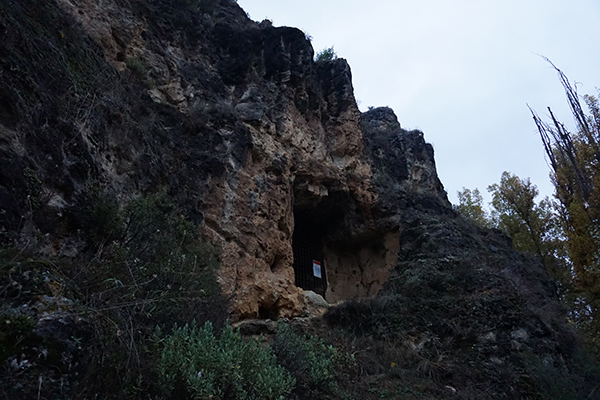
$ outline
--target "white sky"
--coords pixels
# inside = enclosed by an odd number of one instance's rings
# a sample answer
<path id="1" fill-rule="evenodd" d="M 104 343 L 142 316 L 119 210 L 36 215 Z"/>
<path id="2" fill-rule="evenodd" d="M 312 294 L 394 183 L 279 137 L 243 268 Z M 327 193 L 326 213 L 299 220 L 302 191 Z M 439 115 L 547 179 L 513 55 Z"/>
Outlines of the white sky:
<path id="1" fill-rule="evenodd" d="M 362 112 L 370 106 L 388 106 L 394 109 L 402 126 L 407 129 L 418 128 L 424 132 L 426 140 L 434 145 L 438 172 L 452 202 L 456 202 L 456 193 L 463 187 L 478 188 L 488 201 L 487 186 L 499 181 L 503 171 L 509 171 L 536 184 L 543 196 L 553 194 L 543 149 L 526 103 L 544 117 L 548 105 L 569 127 L 574 125 L 555 71 L 539 55 L 544 55 L 565 72 L 571 81 L 580 82 L 579 94 L 596 94 L 596 86 L 600 86 L 600 0 L 342 0 L 237 0 L 253 20 L 271 19 L 276 26 L 295 26 L 311 36 L 315 52 L 333 45 L 339 57 L 346 58 L 352 69 L 355 94 Z"/>

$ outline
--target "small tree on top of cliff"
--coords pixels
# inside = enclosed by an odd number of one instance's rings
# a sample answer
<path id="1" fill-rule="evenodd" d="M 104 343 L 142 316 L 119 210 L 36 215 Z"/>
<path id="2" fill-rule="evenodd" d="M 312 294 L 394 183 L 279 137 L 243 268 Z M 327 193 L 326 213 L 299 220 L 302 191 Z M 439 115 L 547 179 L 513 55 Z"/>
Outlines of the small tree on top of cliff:
<path id="1" fill-rule="evenodd" d="M 317 53 L 315 57 L 315 62 L 319 63 L 332 61 L 338 58 L 333 46 L 328 48 L 327 48 Z"/>

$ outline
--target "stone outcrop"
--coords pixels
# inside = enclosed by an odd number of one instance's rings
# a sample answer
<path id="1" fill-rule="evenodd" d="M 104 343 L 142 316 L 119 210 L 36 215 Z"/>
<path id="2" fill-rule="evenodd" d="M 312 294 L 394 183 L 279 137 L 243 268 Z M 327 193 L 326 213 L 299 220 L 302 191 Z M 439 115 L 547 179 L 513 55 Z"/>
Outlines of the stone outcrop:
<path id="1" fill-rule="evenodd" d="M 223 304 L 228 303 L 231 321 L 245 334 L 274 334 L 279 318 L 293 317 L 308 330 L 330 329 L 349 348 L 356 345 L 369 379 L 368 388 L 355 387 L 359 398 L 373 398 L 370 388 L 379 378 L 390 382 L 413 369 L 427 377 L 403 380 L 435 397 L 484 398 L 494 392 L 505 398 L 533 398 L 541 381 L 529 360 L 542 360 L 548 374 L 578 369 L 572 361 L 577 345 L 556 295 L 556 290 L 538 261 L 512 250 L 509 238 L 499 231 L 477 227 L 454 212 L 436 172 L 433 150 L 419 130 L 403 130 L 392 110 L 383 106 L 361 114 L 354 99 L 350 66 L 344 59 L 316 63 L 311 43 L 299 29 L 252 22 L 234 0 L 34 0 L 28 1 L 0 1 L 0 243 L 16 253 L 0 251 L 3 303 L 0 312 L 12 325 L 6 336 L 23 352 L 1 352 L 7 377 L 0 376 L 22 394 L 39 398 L 43 374 L 45 394 L 73 393 L 78 384 L 91 397 L 98 396 L 95 387 L 104 385 L 94 371 L 106 372 L 110 386 L 137 361 L 137 371 L 143 370 L 143 351 L 138 352 L 136 341 L 146 343 L 155 325 L 224 318 Z M 112 254 L 105 272 L 102 252 L 131 250 L 132 245 L 148 246 L 142 238 L 129 244 L 123 232 L 132 220 L 114 218 L 136 199 L 146 199 L 158 193 L 166 194 L 171 204 L 156 202 L 154 210 L 165 208 L 163 218 L 189 222 L 219 251 L 219 282 L 227 300 L 204 293 L 201 271 L 180 252 L 181 265 L 192 266 L 190 275 L 171 270 L 134 275 L 139 259 Z M 388 354 L 406 347 L 404 372 L 381 375 Z M 128 360 L 111 372 L 103 370 L 110 343 L 117 343 L 112 356 L 129 350 Z M 93 348 L 99 364 L 86 370 L 90 385 L 78 377 L 86 368 L 86 351 Z M 181 276 L 190 277 L 193 299 L 172 294 L 184 287 Z M 173 265 L 173 239 L 158 265 Z M 148 309 L 159 303 L 165 306 L 150 319 Z M 385 355 L 373 364 L 371 349 Z M 589 392 L 582 374 L 574 381 Z M 128 291 L 115 275 L 128 279 Z M 161 233 L 152 223 L 151 235 Z M 139 300 L 140 293 L 156 297 Z M 142 281 L 147 291 L 137 290 Z"/>
<path id="2" fill-rule="evenodd" d="M 328 276 L 326 299 L 332 303 L 346 298 L 375 295 L 385 281 L 399 247 L 397 227 L 374 185 L 392 175 L 398 175 L 399 190 L 431 193 L 445 202 L 445 193 L 436 175 L 432 150 L 422 139 L 422 134 L 403 132 L 390 109 L 375 109 L 362 117 L 354 99 L 350 67 L 344 59 L 315 64 L 311 44 L 299 29 L 253 23 L 234 2 L 225 1 L 210 13 L 167 2 L 131 2 L 130 8 L 112 0 L 102 2 L 57 0 L 57 4 L 74 25 L 72 33 L 56 32 L 58 39 L 84 34 L 83 53 L 72 57 L 97 67 L 96 83 L 108 85 L 118 73 L 122 90 L 82 96 L 62 87 L 74 108 L 32 142 L 23 136 L 23 128 L 3 124 L 7 141 L 2 150 L 16 161 L 17 174 L 29 173 L 49 199 L 38 213 L 53 216 L 51 226 L 64 225 L 80 200 L 90 178 L 122 201 L 166 184 L 202 226 L 205 238 L 221 251 L 222 268 L 220 274 L 223 289 L 232 300 L 232 311 L 238 317 L 278 317 L 300 315 L 306 306 L 294 279 L 292 239 L 296 225 L 313 235 L 321 247 Z M 40 218 L 31 217 L 19 230 L 23 240 L 37 230 L 48 234 L 41 245 L 51 254 L 77 254 L 73 238 L 40 226 Z M 17 204 L 4 204 L 4 218 L 16 217 L 27 203 L 18 197 L 32 188 L 22 183 L 12 188 Z M 25 107 L 37 107 L 25 99 L 20 102 Z M 10 183 L 3 184 L 4 193 L 11 191 Z M 19 223 L 4 225 L 17 229 Z M 4 102 L 14 102 L 4 95 Z"/>

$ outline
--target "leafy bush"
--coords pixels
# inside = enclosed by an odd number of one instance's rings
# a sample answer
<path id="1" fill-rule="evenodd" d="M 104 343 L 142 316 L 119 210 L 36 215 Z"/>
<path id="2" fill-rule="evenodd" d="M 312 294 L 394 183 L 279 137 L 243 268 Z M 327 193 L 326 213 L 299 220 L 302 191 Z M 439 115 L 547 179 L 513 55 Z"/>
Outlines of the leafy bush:
<path id="1" fill-rule="evenodd" d="M 91 263 L 86 278 L 95 288 L 91 301 L 104 303 L 109 302 L 114 306 L 146 301 L 145 313 L 170 324 L 190 322 L 197 311 L 197 303 L 218 297 L 220 289 L 214 272 L 218 266 L 215 252 L 207 245 L 199 241 L 197 227 L 181 214 L 175 202 L 164 191 L 131 200 L 122 210 L 115 204 L 102 198 L 96 201 L 92 211 L 91 231 L 92 246 L 97 249 L 96 256 Z"/>
<path id="2" fill-rule="evenodd" d="M 344 328 L 348 332 L 352 332 L 359 335 L 372 334 L 378 337 L 387 337 L 395 328 L 392 323 L 395 319 L 390 314 L 397 306 L 399 298 L 395 296 L 379 296 L 381 297 L 368 298 L 359 300 L 355 299 L 348 300 L 335 307 L 330 308 L 324 316 L 325 321 L 332 326 L 339 326 Z"/>
<path id="3" fill-rule="evenodd" d="M 131 57 L 133 58 L 128 58 L 125 62 L 127 67 L 134 73 L 138 75 L 140 77 L 144 77 L 147 75 L 148 71 L 148 67 L 147 67 L 142 59 L 138 57 Z"/>
<path id="4" fill-rule="evenodd" d="M 159 364 L 159 371 L 163 396 L 177 398 L 212 399 L 232 398 L 237 399 L 284 399 L 292 390 L 296 381 L 284 368 L 279 365 L 271 347 L 267 346 L 263 348 L 258 340 L 254 339 L 246 341 L 229 326 L 225 327 L 219 338 L 215 337 L 211 323 L 207 322 L 201 329 L 195 323 L 179 328 L 175 328 L 172 334 L 163 339 L 163 348 Z"/>
<path id="5" fill-rule="evenodd" d="M 96 198 L 89 213 L 91 219 L 87 224 L 90 228 L 90 247 L 95 250 L 95 256 L 77 278 L 78 284 L 85 296 L 84 301 L 94 317 L 96 331 L 97 349 L 90 353 L 92 367 L 89 379 L 102 390 L 120 387 L 121 392 L 128 390 L 131 396 L 152 385 L 155 350 L 149 344 L 155 325 L 171 327 L 175 324 L 186 324 L 196 319 L 203 322 L 209 320 L 219 325 L 223 324 L 227 315 L 226 304 L 216 279 L 217 259 L 214 249 L 200 241 L 197 227 L 182 214 L 175 201 L 164 190 L 129 201 L 123 208 L 101 195 Z"/>
<path id="6" fill-rule="evenodd" d="M 303 389 L 320 390 L 331 393 L 337 389 L 336 372 L 339 368 L 345 354 L 341 354 L 335 347 L 325 344 L 323 340 L 316 336 L 307 335 L 303 337 L 297 334 L 286 324 L 280 324 L 274 343 L 275 354 L 282 365 L 294 375 Z M 348 355 L 346 362 L 352 363 L 352 357 Z"/>
<path id="7" fill-rule="evenodd" d="M 320 63 L 322 63 L 332 61 L 338 58 L 333 46 L 331 47 L 323 50 L 318 53 L 317 54 L 315 58 L 315 62 Z"/>

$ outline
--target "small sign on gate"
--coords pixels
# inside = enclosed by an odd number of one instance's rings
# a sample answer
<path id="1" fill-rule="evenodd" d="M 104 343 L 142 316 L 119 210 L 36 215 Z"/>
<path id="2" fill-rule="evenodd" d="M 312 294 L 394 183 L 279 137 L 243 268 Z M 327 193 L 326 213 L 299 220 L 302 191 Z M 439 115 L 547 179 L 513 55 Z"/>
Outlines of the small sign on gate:
<path id="1" fill-rule="evenodd" d="M 321 264 L 319 261 L 313 260 L 313 273 L 314 277 L 321 278 L 322 278 L 321 265 Z"/>

